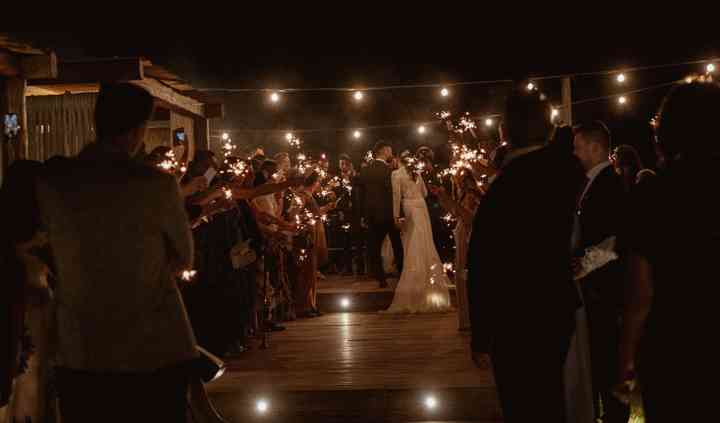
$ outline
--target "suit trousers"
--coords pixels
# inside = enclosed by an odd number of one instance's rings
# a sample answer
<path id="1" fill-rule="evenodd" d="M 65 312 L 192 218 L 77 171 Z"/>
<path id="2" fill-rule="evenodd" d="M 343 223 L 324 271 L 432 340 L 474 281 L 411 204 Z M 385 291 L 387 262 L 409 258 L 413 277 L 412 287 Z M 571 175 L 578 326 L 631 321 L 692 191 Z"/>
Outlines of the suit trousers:
<path id="1" fill-rule="evenodd" d="M 590 338 L 593 389 L 596 408 L 596 416 L 601 416 L 604 423 L 627 423 L 630 413 L 630 408 L 615 397 L 612 391 L 618 382 L 620 325 L 619 324 L 619 312 L 614 306 L 610 306 L 600 301 L 594 301 L 586 296 L 586 308 L 588 315 Z"/>
<path id="2" fill-rule="evenodd" d="M 57 381 L 61 415 L 64 422 L 80 423 L 91 422 L 125 423 L 130 422 L 151 422 L 186 423 L 186 396 L 189 383 L 189 371 L 182 366 L 176 368 L 166 369 L 146 374 L 97 373 L 61 368 L 57 368 Z"/>
<path id="3" fill-rule="evenodd" d="M 527 328 L 500 329 L 494 337 L 490 352 L 497 389 L 503 413 L 503 422 L 510 423 L 545 422 L 561 423 L 566 421 L 563 376 L 563 368 L 570 342 L 570 334 L 565 330 L 571 326 L 566 324 L 567 328 L 535 326 Z"/>
<path id="4" fill-rule="evenodd" d="M 367 222 L 369 226 L 368 233 L 368 258 L 370 262 L 371 271 L 377 280 L 382 283 L 386 281 L 386 275 L 383 269 L 381 251 L 383 242 L 386 236 L 389 236 L 392 246 L 396 264 L 399 272 L 402 272 L 404 253 L 399 231 L 393 221 L 375 221 L 371 220 Z"/>

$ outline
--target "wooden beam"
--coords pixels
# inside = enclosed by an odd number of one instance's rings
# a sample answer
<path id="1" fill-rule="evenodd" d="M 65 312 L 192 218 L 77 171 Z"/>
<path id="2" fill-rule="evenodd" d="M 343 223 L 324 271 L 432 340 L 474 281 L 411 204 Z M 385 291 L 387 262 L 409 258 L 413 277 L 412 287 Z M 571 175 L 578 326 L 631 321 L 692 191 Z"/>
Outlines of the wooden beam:
<path id="1" fill-rule="evenodd" d="M 35 79 L 54 79 L 58 77 L 58 66 L 57 57 L 54 52 L 47 55 L 29 55 L 20 57 L 19 61 L 23 77 L 28 80 Z"/>
<path id="2" fill-rule="evenodd" d="M 572 126 L 572 82 L 570 77 L 564 77 L 562 80 L 562 103 L 563 105 L 561 117 L 564 124 Z"/>
<path id="3" fill-rule="evenodd" d="M 195 117 L 194 122 L 195 151 L 202 150 L 210 150 L 210 135 L 209 128 L 210 130 L 209 120 L 205 118 Z"/>
<path id="4" fill-rule="evenodd" d="M 19 75 L 21 71 L 17 58 L 9 52 L 4 50 L 0 50 L 0 76 L 10 77 L 14 77 Z"/>
<path id="5" fill-rule="evenodd" d="M 0 77 L 0 118 L 4 117 L 7 113 L 15 113 L 18 117 L 18 122 L 20 126 L 20 131 L 18 137 L 11 142 L 5 139 L 4 133 L 0 132 L 1 157 L 0 158 L 0 174 L 4 175 L 10 164 L 16 160 L 22 158 L 27 157 L 27 151 L 28 141 L 26 128 L 27 124 L 26 102 L 25 95 L 26 81 L 18 78 L 4 78 Z"/>
<path id="6" fill-rule="evenodd" d="M 28 156 L 27 112 L 25 91 L 27 87 L 27 80 L 18 78 L 12 78 L 7 81 L 6 87 L 8 110 L 11 113 L 16 113 L 18 117 L 18 121 L 20 128 L 17 138 L 14 142 L 15 146 L 15 159 L 22 159 Z"/>
<path id="7" fill-rule="evenodd" d="M 164 85 L 158 81 L 153 79 L 148 78 L 143 80 L 131 81 L 131 83 L 146 89 L 152 96 L 167 103 L 173 107 L 190 113 L 196 116 L 204 117 L 204 109 L 203 104 L 189 97 L 187 97 Z"/>
<path id="8" fill-rule="evenodd" d="M 219 103 L 206 103 L 204 106 L 204 114 L 206 118 L 220 118 L 224 117 L 224 105 Z"/>
<path id="9" fill-rule="evenodd" d="M 35 85 L 80 84 L 85 83 L 110 82 L 142 80 L 144 76 L 140 58 L 123 58 L 121 59 L 97 60 L 90 61 L 62 62 L 58 65 L 58 75 L 57 79 L 43 79 L 33 80 L 30 84 Z"/>

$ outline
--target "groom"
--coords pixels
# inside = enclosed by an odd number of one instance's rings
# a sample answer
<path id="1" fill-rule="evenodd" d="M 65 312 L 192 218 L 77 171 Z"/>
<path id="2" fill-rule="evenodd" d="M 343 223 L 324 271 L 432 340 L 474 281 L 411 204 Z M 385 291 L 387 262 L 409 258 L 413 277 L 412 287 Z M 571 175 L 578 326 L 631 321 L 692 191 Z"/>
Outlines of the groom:
<path id="1" fill-rule="evenodd" d="M 393 195 L 391 179 L 392 170 L 388 162 L 392 157 L 392 147 L 387 143 L 380 141 L 373 148 L 374 160 L 362 170 L 359 176 L 359 193 L 363 216 L 368 226 L 368 258 L 372 273 L 379 282 L 381 289 L 388 286 L 382 264 L 381 250 L 382 244 L 386 236 L 390 237 L 398 271 L 402 273 L 403 263 L 403 249 L 399 232 L 395 224 L 393 213 Z"/>

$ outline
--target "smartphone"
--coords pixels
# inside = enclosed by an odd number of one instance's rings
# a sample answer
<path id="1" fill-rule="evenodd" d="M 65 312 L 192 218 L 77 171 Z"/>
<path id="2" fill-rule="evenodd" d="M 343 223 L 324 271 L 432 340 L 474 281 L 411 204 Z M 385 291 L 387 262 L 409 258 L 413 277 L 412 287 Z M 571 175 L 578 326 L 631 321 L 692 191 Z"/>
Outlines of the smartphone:
<path id="1" fill-rule="evenodd" d="M 18 118 L 17 114 L 13 113 L 9 113 L 4 116 L 4 132 L 7 137 L 11 138 L 16 137 L 20 129 Z"/>
<path id="2" fill-rule="evenodd" d="M 217 172 L 214 167 L 210 167 L 205 173 L 204 175 L 209 185 L 215 176 L 216 176 Z"/>

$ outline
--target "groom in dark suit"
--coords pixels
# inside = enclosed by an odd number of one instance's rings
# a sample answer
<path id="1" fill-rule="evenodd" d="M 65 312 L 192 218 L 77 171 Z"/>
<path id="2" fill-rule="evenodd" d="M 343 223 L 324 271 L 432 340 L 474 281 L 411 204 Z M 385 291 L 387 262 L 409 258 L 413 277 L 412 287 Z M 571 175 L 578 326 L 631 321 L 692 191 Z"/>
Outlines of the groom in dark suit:
<path id="1" fill-rule="evenodd" d="M 565 421 L 563 369 L 574 327 L 575 312 L 579 305 L 579 298 L 572 278 L 570 242 L 577 196 L 583 176 L 572 156 L 567 150 L 545 145 L 550 133 L 550 107 L 537 93 L 515 92 L 508 99 L 500 134 L 510 147 L 499 172 L 477 210 L 467 259 L 469 270 L 468 284 L 471 321 L 473 358 L 480 367 L 491 361 L 505 423 L 537 421 L 558 423 Z"/>
<path id="2" fill-rule="evenodd" d="M 604 423 L 627 423 L 629 416 L 629 407 L 621 402 L 611 393 L 618 380 L 619 324 L 623 307 L 623 268 L 621 258 L 592 272 L 580 281 L 588 317 L 590 335 L 593 389 L 597 415 Z M 607 239 L 620 233 L 623 218 L 625 194 L 621 178 L 615 172 L 609 160 L 610 148 L 610 132 L 602 122 L 595 121 L 579 126 L 575 131 L 574 152 L 583 166 L 588 181 L 579 198 L 573 245 L 576 256 L 581 257 L 587 248 L 597 245 Z"/>
<path id="3" fill-rule="evenodd" d="M 363 216 L 368 226 L 368 258 L 372 273 L 379 282 L 382 289 L 388 286 L 382 264 L 381 250 L 382 244 L 386 236 L 390 237 L 398 271 L 402 273 L 403 261 L 403 249 L 399 231 L 393 216 L 393 196 L 391 178 L 392 170 L 387 162 L 393 157 L 391 145 L 381 141 L 374 146 L 374 160 L 361 171 L 359 178 L 359 193 Z"/>

